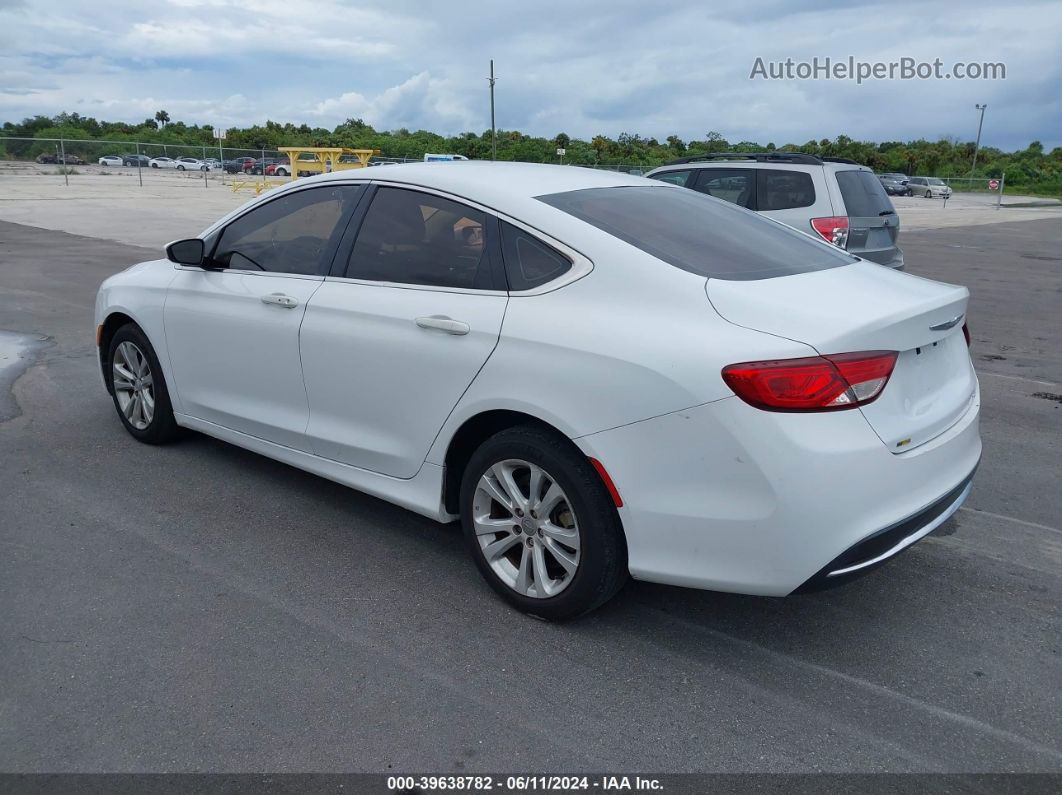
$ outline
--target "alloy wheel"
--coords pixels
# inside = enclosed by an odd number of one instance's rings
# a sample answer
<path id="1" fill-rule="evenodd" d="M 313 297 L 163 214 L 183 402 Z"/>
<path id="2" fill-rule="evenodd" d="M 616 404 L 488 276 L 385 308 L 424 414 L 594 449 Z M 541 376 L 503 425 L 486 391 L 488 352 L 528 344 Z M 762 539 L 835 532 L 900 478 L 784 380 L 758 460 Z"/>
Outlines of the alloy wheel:
<path id="1" fill-rule="evenodd" d="M 119 409 L 132 427 L 137 430 L 146 430 L 153 420 L 155 408 L 155 396 L 153 378 L 147 357 L 139 347 L 130 341 L 122 341 L 115 350 L 112 366 L 112 382 Z"/>
<path id="2" fill-rule="evenodd" d="M 473 496 L 472 519 L 477 541 L 487 563 L 502 582 L 521 596 L 543 599 L 558 595 L 570 585 L 578 569 L 581 555 L 581 537 L 573 508 L 563 489 L 549 473 L 535 464 L 520 459 L 507 459 L 496 463 L 480 477 Z"/>

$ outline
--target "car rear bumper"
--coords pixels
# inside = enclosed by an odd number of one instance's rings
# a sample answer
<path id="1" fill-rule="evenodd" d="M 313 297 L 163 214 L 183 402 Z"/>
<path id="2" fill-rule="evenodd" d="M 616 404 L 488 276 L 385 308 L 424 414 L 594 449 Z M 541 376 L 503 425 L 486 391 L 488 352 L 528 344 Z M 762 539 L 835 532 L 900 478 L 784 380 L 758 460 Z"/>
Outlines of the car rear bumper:
<path id="1" fill-rule="evenodd" d="M 838 571 L 851 553 L 850 566 L 865 563 L 903 542 L 912 542 L 931 530 L 928 510 L 958 508 L 959 497 L 948 497 L 972 475 L 981 455 L 978 394 L 960 420 L 935 438 L 904 454 L 890 453 L 859 411 L 799 414 L 760 411 L 733 397 L 574 440 L 587 453 L 603 463 L 625 504 L 619 510 L 627 538 L 629 567 L 633 577 L 669 584 L 760 595 L 787 595 L 803 587 L 820 574 Z M 910 521 L 895 544 L 868 557 L 870 539 L 880 535 L 883 544 L 894 539 L 881 534 Z"/>
<path id="2" fill-rule="evenodd" d="M 953 489 L 934 503 L 902 521 L 873 533 L 855 544 L 829 563 L 797 589 L 793 593 L 805 593 L 828 589 L 851 581 L 886 563 L 940 526 L 961 507 L 971 489 L 976 468 Z"/>

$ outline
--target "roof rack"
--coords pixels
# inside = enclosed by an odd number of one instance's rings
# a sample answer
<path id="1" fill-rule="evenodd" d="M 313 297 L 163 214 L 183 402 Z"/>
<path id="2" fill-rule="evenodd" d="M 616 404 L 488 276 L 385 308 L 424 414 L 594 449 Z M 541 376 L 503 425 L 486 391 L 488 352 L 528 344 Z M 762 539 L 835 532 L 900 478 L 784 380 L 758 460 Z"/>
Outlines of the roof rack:
<path id="1" fill-rule="evenodd" d="M 721 159 L 726 160 L 734 160 L 747 159 L 759 162 L 782 162 L 811 165 L 822 165 L 824 159 L 804 153 L 784 152 L 759 152 L 755 153 L 735 152 L 725 153 L 707 153 L 670 161 L 665 165 L 676 165 L 704 161 Z"/>
<path id="2" fill-rule="evenodd" d="M 825 162 L 840 163 L 845 164 L 860 165 L 864 165 L 853 160 L 845 158 L 833 157 L 822 157 L 821 159 Z"/>

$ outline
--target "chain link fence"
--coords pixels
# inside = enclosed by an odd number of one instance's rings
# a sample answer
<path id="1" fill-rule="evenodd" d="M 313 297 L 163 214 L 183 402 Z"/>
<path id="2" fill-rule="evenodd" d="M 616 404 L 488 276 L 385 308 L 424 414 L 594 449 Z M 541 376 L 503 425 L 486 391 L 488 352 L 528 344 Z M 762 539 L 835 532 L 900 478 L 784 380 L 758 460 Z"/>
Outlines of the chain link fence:
<path id="1" fill-rule="evenodd" d="M 268 180 L 277 165 L 289 165 L 286 155 L 276 150 L 264 148 L 254 149 L 212 145 L 180 145 L 118 140 L 59 139 L 0 136 L 0 175 L 62 175 L 66 183 L 88 177 L 134 178 L 139 185 L 166 184 L 173 185 L 199 183 L 208 187 L 213 183 L 231 184 L 251 179 Z M 584 166 L 641 176 L 651 168 L 643 165 L 612 164 Z M 374 166 L 423 161 L 415 158 L 386 157 L 376 156 L 368 164 Z"/>
<path id="2" fill-rule="evenodd" d="M 196 187 L 253 185 L 254 181 L 280 184 L 292 172 L 288 156 L 274 149 L 229 147 L 224 145 L 186 145 L 117 140 L 60 139 L 0 136 L 0 175 L 45 176 L 62 176 L 65 183 L 103 177 L 130 182 L 142 186 L 158 185 Z M 414 161 L 408 158 L 376 158 L 369 161 L 371 166 Z M 274 174 L 277 167 L 281 167 L 281 178 Z"/>

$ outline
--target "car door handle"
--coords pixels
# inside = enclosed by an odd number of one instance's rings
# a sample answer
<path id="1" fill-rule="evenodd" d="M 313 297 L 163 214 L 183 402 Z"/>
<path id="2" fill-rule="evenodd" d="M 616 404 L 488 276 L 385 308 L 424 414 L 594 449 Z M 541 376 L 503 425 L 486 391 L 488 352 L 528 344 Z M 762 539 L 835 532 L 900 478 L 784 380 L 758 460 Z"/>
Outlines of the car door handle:
<path id="1" fill-rule="evenodd" d="M 465 335 L 469 333 L 470 329 L 469 325 L 463 322 L 441 315 L 434 315 L 432 316 L 416 318 L 416 323 L 419 328 L 440 330 L 453 335 Z"/>
<path id="2" fill-rule="evenodd" d="M 266 304 L 277 305 L 286 308 L 295 308 L 298 304 L 298 300 L 290 296 L 280 293 L 275 293 L 261 296 L 261 301 Z"/>

